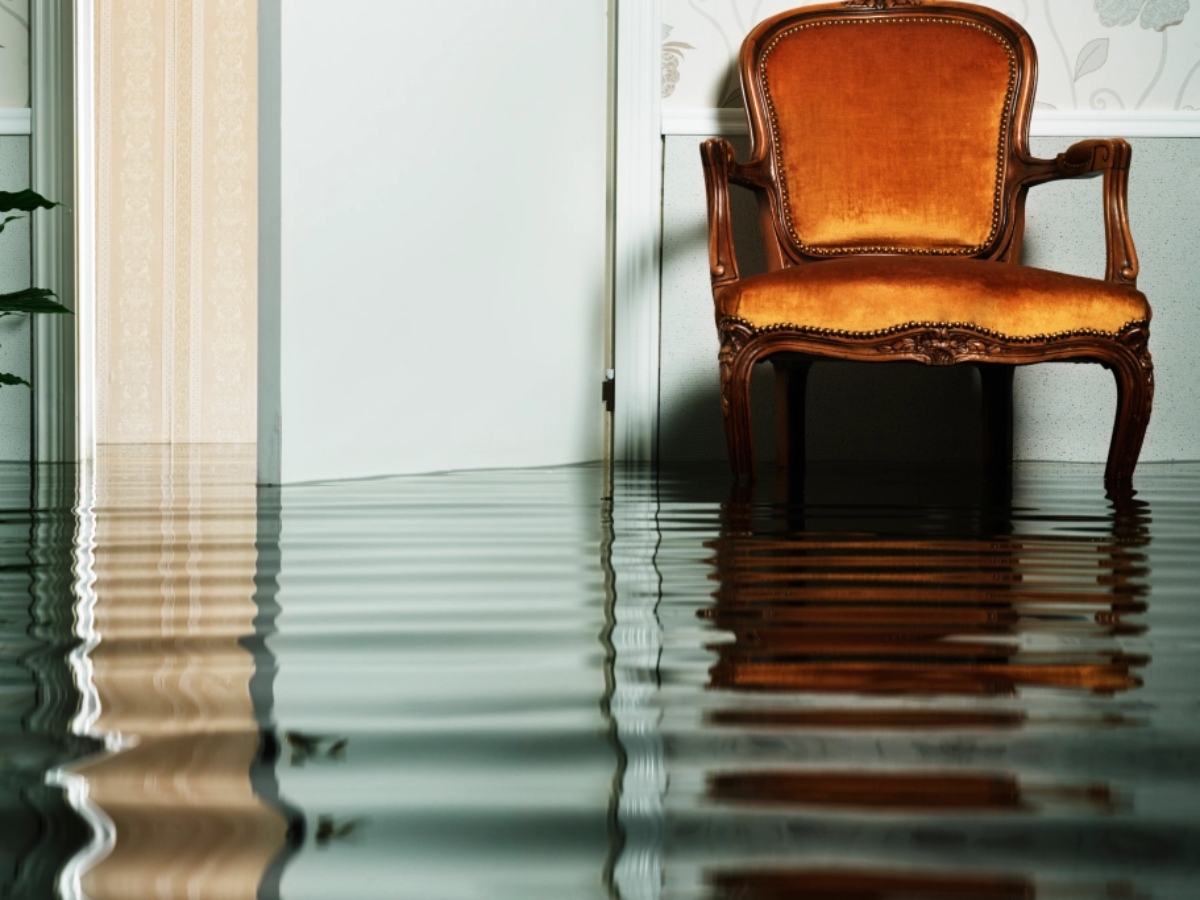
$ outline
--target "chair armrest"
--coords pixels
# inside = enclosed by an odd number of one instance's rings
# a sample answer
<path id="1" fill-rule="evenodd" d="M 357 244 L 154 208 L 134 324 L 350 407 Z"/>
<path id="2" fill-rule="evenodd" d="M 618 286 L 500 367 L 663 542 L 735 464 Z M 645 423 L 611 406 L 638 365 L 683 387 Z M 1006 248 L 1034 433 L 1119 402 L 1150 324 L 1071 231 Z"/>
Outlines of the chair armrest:
<path id="1" fill-rule="evenodd" d="M 705 180 L 707 202 L 708 244 L 711 281 L 715 292 L 719 287 L 739 280 L 739 274 L 733 237 L 729 195 L 729 186 L 732 172 L 736 166 L 734 150 L 729 142 L 720 138 L 712 138 L 701 144 L 701 154 Z"/>
<path id="2" fill-rule="evenodd" d="M 1103 205 L 1107 253 L 1105 279 L 1110 282 L 1136 287 L 1139 264 L 1129 225 L 1127 205 L 1129 169 L 1132 151 L 1128 142 L 1122 138 L 1084 140 L 1076 143 L 1052 160 L 1032 160 L 1026 183 L 1033 184 L 1064 178 L 1103 175 Z"/>

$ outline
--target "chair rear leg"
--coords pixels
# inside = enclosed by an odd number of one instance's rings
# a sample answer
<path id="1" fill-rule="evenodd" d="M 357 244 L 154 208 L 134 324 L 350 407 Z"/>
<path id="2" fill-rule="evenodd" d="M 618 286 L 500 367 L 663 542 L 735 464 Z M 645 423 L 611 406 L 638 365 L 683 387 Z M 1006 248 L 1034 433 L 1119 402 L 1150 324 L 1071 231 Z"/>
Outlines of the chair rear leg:
<path id="1" fill-rule="evenodd" d="M 1129 482 L 1137 464 L 1150 416 L 1154 390 L 1153 367 L 1148 351 L 1136 355 L 1122 353 L 1119 359 L 1110 364 L 1117 383 L 1117 407 L 1105 474 L 1106 483 Z"/>
<path id="2" fill-rule="evenodd" d="M 775 372 L 775 425 L 776 429 L 777 467 L 781 469 L 789 469 L 796 473 L 803 473 L 806 461 L 806 398 L 807 376 L 812 363 L 781 358 L 772 360 Z"/>
<path id="3" fill-rule="evenodd" d="M 1013 453 L 1013 385 L 1014 367 L 1010 365 L 980 364 L 978 368 L 981 378 L 983 409 L 983 453 L 985 466 L 992 470 L 1005 469 L 1012 465 Z"/>

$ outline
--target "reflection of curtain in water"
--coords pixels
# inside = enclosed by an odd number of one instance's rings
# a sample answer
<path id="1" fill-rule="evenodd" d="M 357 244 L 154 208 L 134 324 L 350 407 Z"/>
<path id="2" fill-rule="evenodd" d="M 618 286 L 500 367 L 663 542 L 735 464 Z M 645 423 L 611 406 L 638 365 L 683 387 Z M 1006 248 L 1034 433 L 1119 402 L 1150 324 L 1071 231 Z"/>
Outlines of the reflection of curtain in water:
<path id="1" fill-rule="evenodd" d="M 89 898 L 189 897 L 252 898 L 287 838 L 285 817 L 255 794 L 251 773 L 260 754 L 260 727 L 250 691 L 256 659 L 240 642 L 254 633 L 256 509 L 252 459 L 237 455 L 241 448 L 156 448 L 124 448 L 119 456 L 97 466 L 92 627 L 96 640 L 87 660 L 98 706 L 91 726 L 98 735 L 118 736 L 116 751 L 70 768 L 84 782 L 88 804 L 111 823 L 116 841 L 103 857 L 85 860 L 78 885 Z"/>
<path id="2" fill-rule="evenodd" d="M 657 487 L 654 473 L 633 469 L 614 475 L 604 558 L 608 598 L 607 620 L 609 713 L 615 726 L 621 757 L 614 799 L 619 835 L 614 850 L 616 857 L 610 864 L 613 887 L 624 900 L 649 900 L 660 896 L 662 883 L 663 802 L 667 786 L 664 753 L 659 727 L 661 710 L 657 702 L 661 629 L 656 613 L 661 596 L 661 578 L 654 562 L 659 543 Z"/>

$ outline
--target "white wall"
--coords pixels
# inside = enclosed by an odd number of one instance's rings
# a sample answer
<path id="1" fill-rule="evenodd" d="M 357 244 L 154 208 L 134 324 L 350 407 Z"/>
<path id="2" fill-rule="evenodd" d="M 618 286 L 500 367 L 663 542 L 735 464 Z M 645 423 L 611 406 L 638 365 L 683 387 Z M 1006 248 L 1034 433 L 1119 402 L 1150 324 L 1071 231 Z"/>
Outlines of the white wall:
<path id="1" fill-rule="evenodd" d="M 549 465 L 597 459 L 602 455 L 600 390 L 604 325 L 607 44 L 606 0 L 439 0 L 435 3 L 351 0 L 332 7 L 322 0 L 263 0 L 260 13 L 262 178 L 262 204 L 263 231 L 260 327 L 268 327 L 260 351 L 260 477 L 285 482 L 465 468 Z"/>

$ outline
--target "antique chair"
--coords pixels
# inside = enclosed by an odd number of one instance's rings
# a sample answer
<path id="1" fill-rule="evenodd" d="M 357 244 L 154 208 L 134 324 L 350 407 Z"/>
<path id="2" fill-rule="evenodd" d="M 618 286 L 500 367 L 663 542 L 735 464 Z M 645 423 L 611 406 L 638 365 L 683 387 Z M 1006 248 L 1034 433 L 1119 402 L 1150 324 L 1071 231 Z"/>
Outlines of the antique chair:
<path id="1" fill-rule="evenodd" d="M 728 141 L 713 138 L 701 146 L 708 200 L 710 266 L 719 342 L 721 403 L 732 466 L 739 478 L 754 477 L 749 395 L 752 366 L 767 359 L 775 363 L 781 465 L 802 463 L 806 371 L 814 360 L 909 361 L 931 365 L 976 364 L 982 376 L 986 454 L 993 463 L 1011 459 L 1012 366 L 1044 361 L 1093 361 L 1114 371 L 1119 399 L 1104 479 L 1127 482 L 1135 468 L 1151 409 L 1154 376 L 1147 346 L 1150 307 L 1136 287 L 1138 264 L 1125 209 L 1131 147 L 1122 139 L 1084 140 L 1050 161 L 1030 156 L 1028 134 L 1036 77 L 1036 54 L 1022 27 L 995 11 L 964 3 L 915 0 L 855 0 L 792 10 L 755 26 L 741 47 L 740 70 L 751 135 L 750 160 L 739 164 Z M 1025 195 L 1036 183 L 1102 173 L 1107 262 L 1104 281 L 1020 265 Z M 731 182 L 754 191 L 769 271 L 742 279 L 735 259 L 728 187 Z"/>

